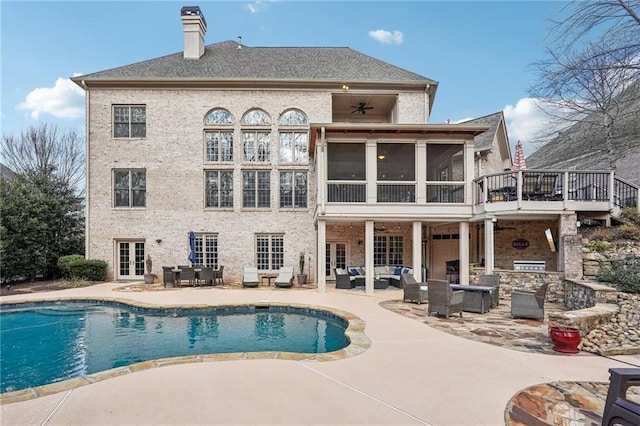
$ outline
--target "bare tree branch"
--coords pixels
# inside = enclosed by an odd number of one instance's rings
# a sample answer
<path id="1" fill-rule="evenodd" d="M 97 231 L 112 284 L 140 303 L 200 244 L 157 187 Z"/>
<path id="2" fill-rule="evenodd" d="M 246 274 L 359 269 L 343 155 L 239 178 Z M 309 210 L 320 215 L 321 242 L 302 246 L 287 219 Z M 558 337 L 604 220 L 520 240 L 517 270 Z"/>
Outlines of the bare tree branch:
<path id="1" fill-rule="evenodd" d="M 45 123 L 35 127 L 31 126 L 18 137 L 11 135 L 3 135 L 0 152 L 8 167 L 21 174 L 32 173 L 44 176 L 55 176 L 76 190 L 80 195 L 84 194 L 84 166 L 85 162 L 84 145 L 84 139 L 74 129 L 60 133 L 55 125 L 49 125 Z"/>

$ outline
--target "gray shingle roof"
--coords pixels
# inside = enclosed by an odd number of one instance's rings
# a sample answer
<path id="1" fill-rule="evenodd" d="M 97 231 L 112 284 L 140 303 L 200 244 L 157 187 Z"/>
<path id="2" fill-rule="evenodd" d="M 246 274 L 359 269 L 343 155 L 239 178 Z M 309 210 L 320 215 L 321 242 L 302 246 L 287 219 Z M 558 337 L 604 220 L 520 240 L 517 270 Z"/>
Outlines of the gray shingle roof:
<path id="1" fill-rule="evenodd" d="M 474 124 L 491 126 L 490 129 L 474 138 L 474 147 L 475 151 L 482 151 L 492 149 L 492 144 L 500 123 L 503 119 L 503 112 L 498 112 L 489 115 L 466 121 L 459 124 Z"/>
<path id="2" fill-rule="evenodd" d="M 206 46 L 204 55 L 198 60 L 183 58 L 183 52 L 73 78 L 74 81 L 109 80 L 161 80 L 166 79 L 203 80 L 303 80 L 328 81 L 389 82 L 400 83 L 437 84 L 437 82 L 345 47 L 248 47 L 233 41 L 226 41 Z"/>
<path id="3" fill-rule="evenodd" d="M 602 124 L 604 120 L 601 113 L 592 113 L 582 121 L 576 123 L 562 132 L 554 139 L 534 152 L 526 159 L 528 168 L 564 169 L 583 170 L 609 170 L 610 166 L 606 150 L 605 140 L 606 134 Z M 614 157 L 618 160 L 622 159 L 640 146 L 640 83 L 638 85 L 619 99 L 621 111 L 616 120 L 613 136 L 613 145 Z M 634 170 L 621 168 L 616 171 L 618 175 L 633 181 L 637 181 L 637 163 Z"/>

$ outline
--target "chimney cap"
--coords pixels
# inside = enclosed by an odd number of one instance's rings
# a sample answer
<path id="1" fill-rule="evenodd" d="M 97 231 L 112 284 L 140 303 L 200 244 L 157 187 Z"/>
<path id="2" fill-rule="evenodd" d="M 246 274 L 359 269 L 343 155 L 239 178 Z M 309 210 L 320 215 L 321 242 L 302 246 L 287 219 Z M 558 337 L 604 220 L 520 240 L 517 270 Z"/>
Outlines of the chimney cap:
<path id="1" fill-rule="evenodd" d="M 196 15 L 200 16 L 202 20 L 206 27 L 206 22 L 204 17 L 199 6 L 185 6 L 181 8 L 181 16 L 187 16 Z"/>

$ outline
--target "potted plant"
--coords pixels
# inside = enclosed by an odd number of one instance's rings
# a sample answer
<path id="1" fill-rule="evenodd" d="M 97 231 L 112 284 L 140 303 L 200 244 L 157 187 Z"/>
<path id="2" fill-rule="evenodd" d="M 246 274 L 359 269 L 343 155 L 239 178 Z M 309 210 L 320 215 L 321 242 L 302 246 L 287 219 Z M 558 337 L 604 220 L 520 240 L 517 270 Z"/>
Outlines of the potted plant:
<path id="1" fill-rule="evenodd" d="M 147 257 L 145 261 L 147 274 L 144 274 L 144 278 L 145 284 L 153 284 L 155 280 L 156 276 L 156 275 L 152 273 L 152 269 L 153 263 L 151 258 L 149 254 Z"/>
<path id="2" fill-rule="evenodd" d="M 297 276 L 298 284 L 301 285 L 305 284 L 307 279 L 307 274 L 304 273 L 305 261 L 305 252 L 301 252 L 299 256 L 299 264 L 300 272 Z"/>

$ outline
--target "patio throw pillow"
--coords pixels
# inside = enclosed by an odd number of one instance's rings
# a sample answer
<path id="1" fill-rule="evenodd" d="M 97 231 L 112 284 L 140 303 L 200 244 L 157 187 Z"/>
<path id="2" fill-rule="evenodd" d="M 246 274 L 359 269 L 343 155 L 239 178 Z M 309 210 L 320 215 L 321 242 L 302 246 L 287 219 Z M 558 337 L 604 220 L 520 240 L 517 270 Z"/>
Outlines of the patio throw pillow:
<path id="1" fill-rule="evenodd" d="M 355 276 L 360 275 L 360 274 L 357 268 L 355 267 L 349 267 L 348 270 L 349 275 L 351 276 Z"/>

